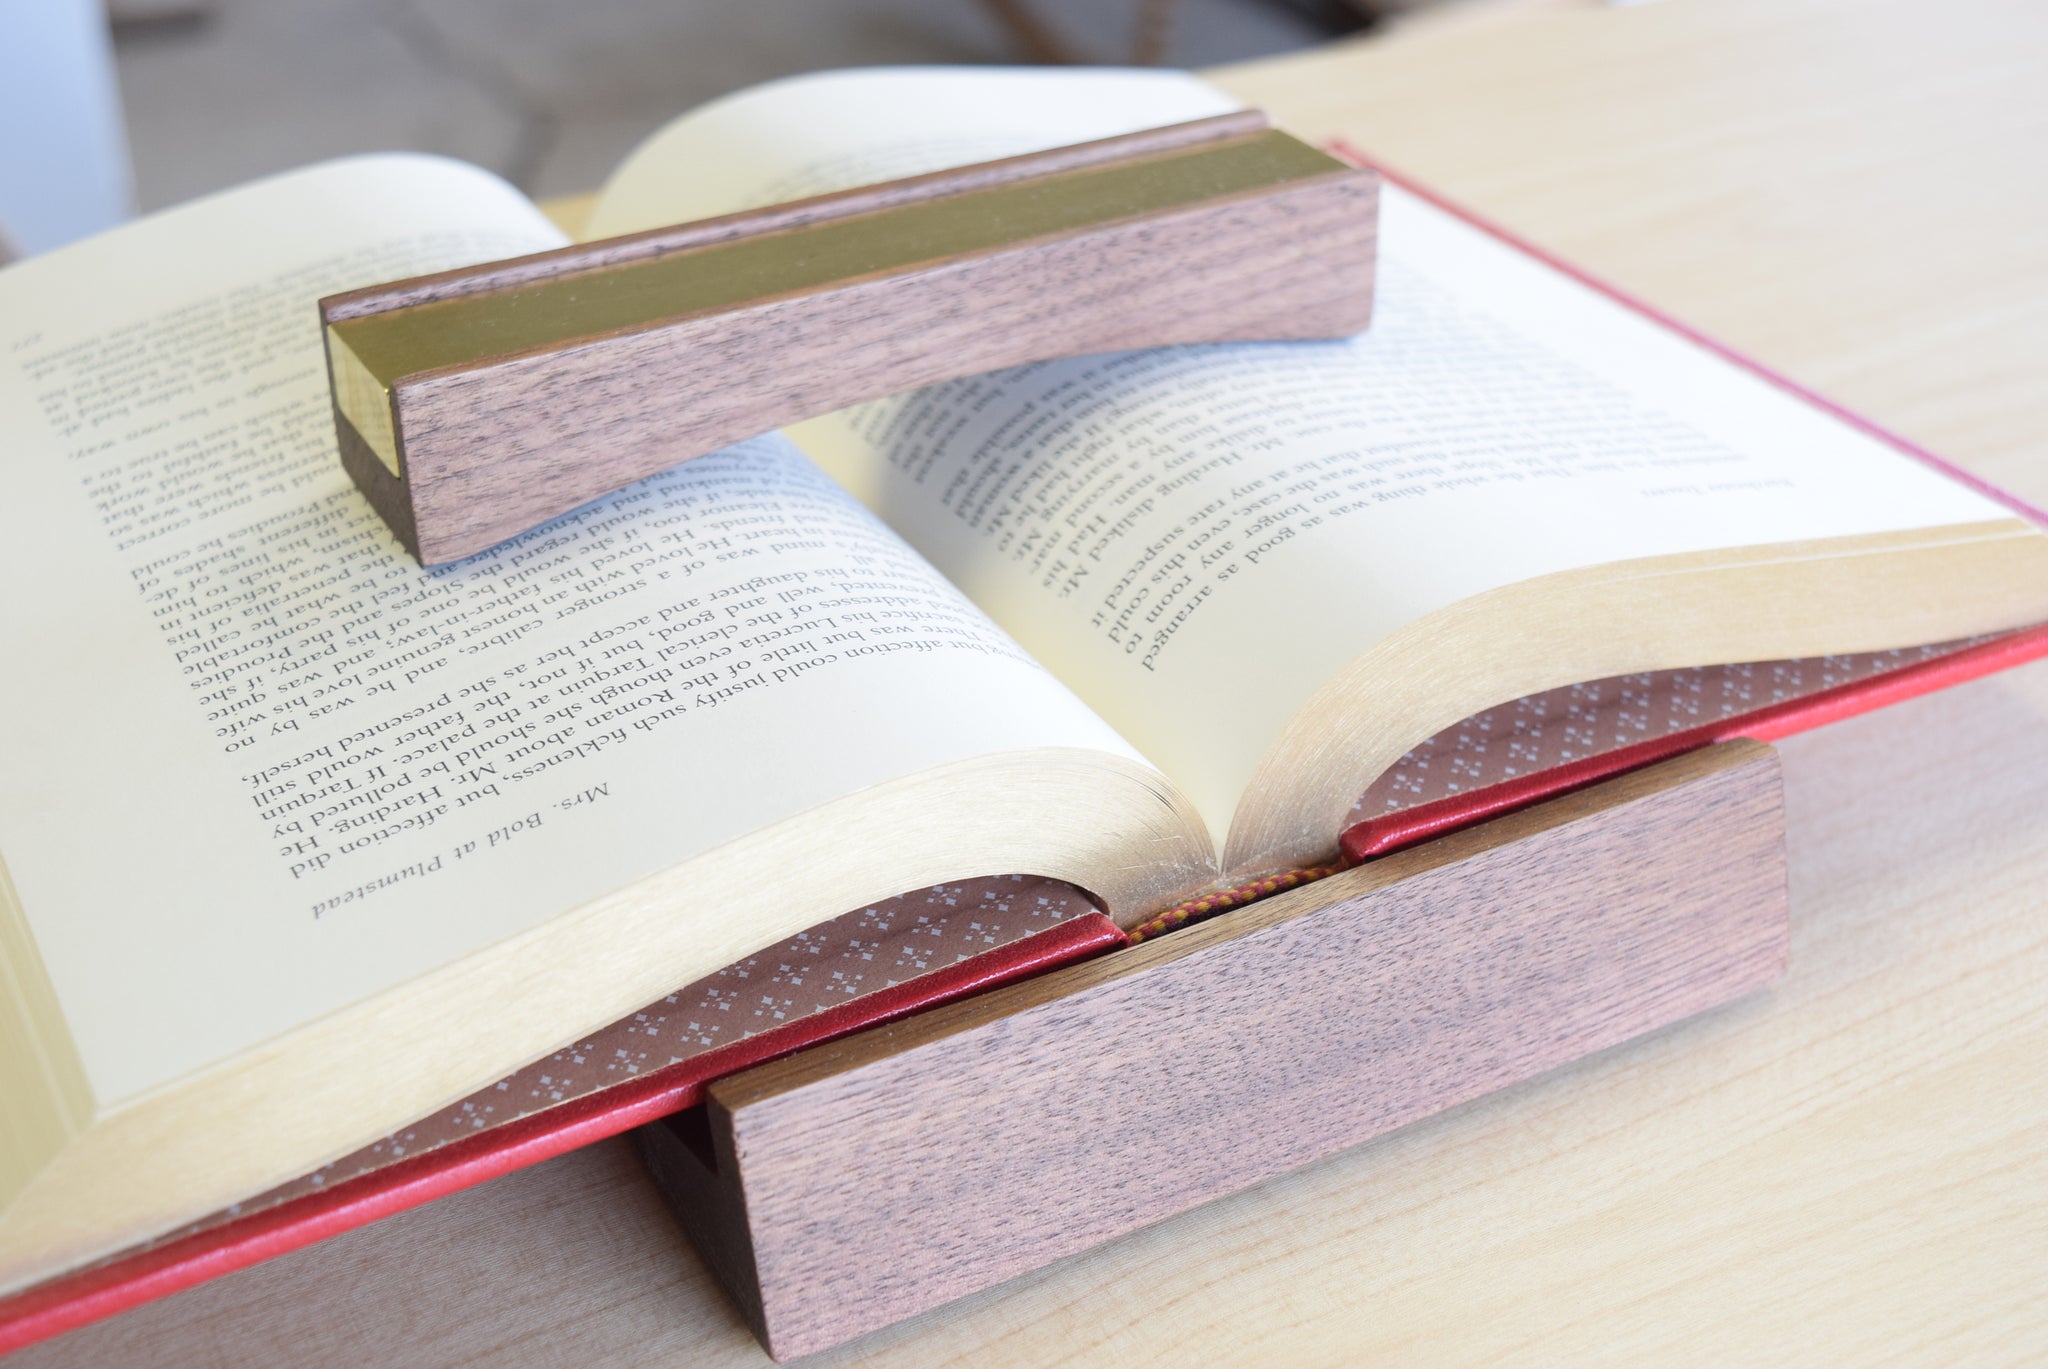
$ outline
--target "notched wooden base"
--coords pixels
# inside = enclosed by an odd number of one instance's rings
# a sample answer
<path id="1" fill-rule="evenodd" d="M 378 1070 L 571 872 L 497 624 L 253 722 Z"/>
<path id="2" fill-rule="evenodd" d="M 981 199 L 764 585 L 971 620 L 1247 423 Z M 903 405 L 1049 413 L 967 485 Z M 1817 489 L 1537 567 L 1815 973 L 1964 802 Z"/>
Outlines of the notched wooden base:
<path id="1" fill-rule="evenodd" d="M 1296 890 L 1186 931 L 741 1074 L 714 1085 L 705 1108 L 642 1129 L 639 1143 L 671 1205 L 771 1354 L 780 1359 L 816 1352 L 1752 991 L 1783 972 L 1789 935 L 1782 793 L 1776 753 L 1753 742 L 1713 746 Z"/>

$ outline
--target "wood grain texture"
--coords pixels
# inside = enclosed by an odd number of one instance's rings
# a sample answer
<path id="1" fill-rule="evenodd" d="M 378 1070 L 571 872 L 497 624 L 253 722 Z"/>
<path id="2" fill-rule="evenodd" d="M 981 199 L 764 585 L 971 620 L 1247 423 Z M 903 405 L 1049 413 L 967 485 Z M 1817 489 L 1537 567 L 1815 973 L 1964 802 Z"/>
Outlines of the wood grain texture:
<path id="1" fill-rule="evenodd" d="M 647 1141 L 664 1188 L 776 1359 L 811 1354 L 1751 991 L 1783 971 L 1788 936 L 1781 785 L 1775 753 L 1757 742 L 1713 746 L 1260 903 L 1185 932 L 731 1077 L 712 1086 L 708 1117 L 695 1113 Z"/>
<path id="2" fill-rule="evenodd" d="M 1784 741 L 1794 912 L 1792 969 L 1767 992 L 1477 1101 L 818 1358 L 819 1365 L 1468 1364 L 2021 1364 L 2047 1359 L 2048 1040 L 2048 666 L 2035 666 Z M 1549 1 L 1465 12 L 1368 42 L 1219 75 L 1305 136 L 1341 133 L 1427 182 L 2039 502 L 2048 498 L 2048 393 L 2037 383 L 2048 340 L 2048 191 L 2048 85 L 2038 75 L 2048 9 L 1977 0 L 1930 8 L 1898 0 L 1672 0 L 1629 9 Z M 20 1354 L 8 1369 L 117 1364 L 760 1366 L 767 1359 L 666 1215 L 632 1149 L 620 1142 L 578 1152 Z"/>
<path id="3" fill-rule="evenodd" d="M 1274 161 L 1270 182 L 958 251 L 658 319 L 404 375 L 389 384 L 401 479 L 380 478 L 356 457 L 347 466 L 400 537 L 427 564 L 463 558 L 635 479 L 787 423 L 940 380 L 1058 356 L 1176 343 L 1333 337 L 1359 332 L 1370 318 L 1377 179 L 1301 149 L 1311 168 L 1297 173 Z M 344 295 L 323 301 L 323 322 L 345 326 L 398 311 L 438 311 L 551 280 L 833 228 L 1026 185 L 1049 197 L 1080 174 L 1126 173 L 1150 160 L 1299 145 L 1256 129 L 1262 118 L 1235 115 L 949 172 Z"/>

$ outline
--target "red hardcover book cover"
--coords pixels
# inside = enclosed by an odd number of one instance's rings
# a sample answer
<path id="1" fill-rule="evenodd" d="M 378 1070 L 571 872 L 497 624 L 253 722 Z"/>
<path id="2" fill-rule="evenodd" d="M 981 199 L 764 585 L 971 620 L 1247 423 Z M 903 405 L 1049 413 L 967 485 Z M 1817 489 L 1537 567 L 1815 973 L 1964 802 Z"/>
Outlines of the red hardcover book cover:
<path id="1" fill-rule="evenodd" d="M 1071 887 L 1015 876 L 915 892 L 780 944 L 351 1157 L 170 1235 L 0 1300 L 0 1354 L 622 1132 L 700 1102 L 708 1082 L 762 1062 L 1162 933 L 1257 897 L 1701 746 L 1741 736 L 1767 742 L 2048 656 L 2048 624 L 1982 639 L 1850 657 L 1657 672 L 1550 691 L 1475 716 L 1418 746 L 1359 798 L 1333 866 L 1281 875 L 1170 909 L 1127 937 Z M 1379 166 L 1387 178 L 1530 256 L 2042 524 L 2047 515 Z M 832 976 L 879 958 L 895 968 L 880 984 L 849 990 Z M 745 1000 L 755 1021 L 743 1029 L 692 1031 Z M 968 914 L 1029 904 L 1025 917 L 956 916 Z M 1331 150 L 1363 166 L 1373 162 L 1340 143 Z M 751 975 L 775 986 L 763 995 Z"/>

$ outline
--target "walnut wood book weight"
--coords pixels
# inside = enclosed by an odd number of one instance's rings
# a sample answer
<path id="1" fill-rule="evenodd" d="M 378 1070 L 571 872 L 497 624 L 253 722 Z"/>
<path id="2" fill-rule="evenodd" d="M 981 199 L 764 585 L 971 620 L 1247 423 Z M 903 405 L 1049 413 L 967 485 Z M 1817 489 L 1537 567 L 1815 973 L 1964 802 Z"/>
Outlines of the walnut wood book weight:
<path id="1" fill-rule="evenodd" d="M 399 537 L 425 564 L 462 559 L 643 476 L 794 421 L 943 380 L 1056 357 L 1182 343 L 1345 337 L 1364 330 L 1371 314 L 1378 178 L 1269 127 L 1262 113 L 1245 111 L 379 286 L 323 299 L 321 311 L 343 465 Z"/>
<path id="2" fill-rule="evenodd" d="M 1752 991 L 1785 969 L 1789 930 L 1782 793 L 1776 752 L 1757 742 L 1726 742 L 1617 778 L 1084 964 L 761 1067 L 713 1084 L 707 1104 L 640 1130 L 639 1144 L 678 1217 L 771 1354 L 779 1360 L 826 1348 Z"/>

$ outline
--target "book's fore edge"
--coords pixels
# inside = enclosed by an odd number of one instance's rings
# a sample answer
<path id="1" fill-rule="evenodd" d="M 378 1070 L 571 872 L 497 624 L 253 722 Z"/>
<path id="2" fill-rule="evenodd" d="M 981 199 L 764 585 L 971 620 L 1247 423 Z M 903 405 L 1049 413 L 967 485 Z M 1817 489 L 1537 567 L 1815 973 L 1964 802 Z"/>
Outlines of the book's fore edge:
<path id="1" fill-rule="evenodd" d="M 2039 530 L 2048 531 L 2048 511 L 1807 386 L 1742 351 L 1686 323 L 1629 292 L 1518 235 L 1496 221 L 1432 189 L 1368 153 L 1342 136 L 1333 136 L 1317 144 L 1333 156 L 1353 166 L 1374 171 L 1399 188 L 1515 250 L 1791 396 L 2014 512 Z"/>
<path id="2" fill-rule="evenodd" d="M 93 1119 L 97 1105 L 84 1066 L 4 860 L 0 856 L 0 1100 L 0 1230 L 5 1230 L 5 1211 L 29 1184 Z"/>
<path id="3" fill-rule="evenodd" d="M 1548 573 L 1479 591 L 1401 625 L 1331 676 L 1269 747 L 1239 799 L 1224 857 L 1226 870 L 1273 868 L 1325 860 L 1330 830 L 1344 831 L 1351 803 L 1409 747 L 1472 715 L 1533 692 L 1646 671 L 1895 649 L 1983 633 L 2001 633 L 2048 619 L 2048 534 L 2015 516 L 1979 521 L 1643 557 Z M 1640 629 L 1626 638 L 1573 632 L 1578 622 L 1627 622 Z M 1446 652 L 1447 638 L 1486 643 L 1484 652 Z M 1368 753 L 1339 780 L 1330 767 L 1364 749 Z M 1368 709 L 1376 732 L 1362 734 L 1355 725 Z M 1545 641 L 1570 641 L 1568 654 L 1542 646 Z M 1545 668 L 1532 676 L 1524 666 L 1533 659 Z"/>

